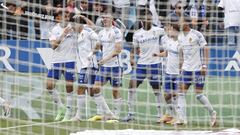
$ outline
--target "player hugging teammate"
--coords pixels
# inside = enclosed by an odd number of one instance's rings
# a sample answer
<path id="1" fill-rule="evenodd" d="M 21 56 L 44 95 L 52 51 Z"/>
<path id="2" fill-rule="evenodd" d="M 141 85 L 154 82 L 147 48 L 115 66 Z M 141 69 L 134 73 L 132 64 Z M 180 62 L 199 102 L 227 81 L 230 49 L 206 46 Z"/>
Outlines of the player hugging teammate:
<path id="1" fill-rule="evenodd" d="M 54 102 L 59 106 L 58 114 L 55 120 L 59 120 L 63 118 L 63 121 L 73 120 L 74 121 L 83 120 L 82 113 L 85 108 L 85 92 L 88 92 L 95 102 L 97 110 L 97 114 L 87 120 L 92 121 L 104 120 L 111 123 L 119 122 L 121 110 L 122 100 L 120 92 L 123 74 L 122 69 L 121 55 L 123 40 L 123 34 L 120 29 L 113 25 L 113 19 L 112 15 L 107 13 L 102 15 L 103 21 L 103 27 L 98 34 L 89 25 L 84 25 L 77 21 L 71 25 L 64 21 L 69 21 L 68 13 L 65 13 L 64 19 L 60 13 L 59 22 L 51 31 L 50 41 L 54 51 L 52 65 L 53 65 L 48 74 L 47 88 L 52 97 Z M 171 17 L 165 25 L 165 29 L 152 25 L 152 13 L 146 9 L 143 15 L 139 17 L 142 27 L 135 31 L 133 37 L 133 48 L 131 52 L 132 57 L 131 61 L 136 64 L 136 68 L 132 75 L 129 87 L 128 101 L 129 109 L 128 115 L 122 119 L 125 123 L 135 119 L 135 112 L 134 107 L 136 103 L 136 90 L 146 77 L 152 87 L 156 102 L 157 116 L 156 123 L 183 124 L 187 124 L 186 111 L 186 105 L 185 96 L 187 91 L 192 84 L 195 86 L 196 97 L 204 106 L 209 111 L 211 118 L 211 126 L 216 126 L 216 112 L 212 107 L 207 97 L 202 93 L 203 91 L 205 76 L 207 72 L 208 58 L 208 52 L 206 40 L 200 32 L 190 28 L 190 21 L 188 16 L 178 17 Z M 81 64 L 78 72 L 77 109 L 77 114 L 73 117 L 73 87 L 75 64 L 77 57 Z M 67 94 L 67 107 L 65 108 L 55 87 L 56 83 L 62 73 L 65 77 Z M 112 87 L 113 105 L 113 109 L 111 110 L 105 100 L 102 93 L 102 87 L 109 81 Z M 100 51 L 104 54 L 98 62 L 95 53 Z M 166 57 L 166 69 L 163 69 L 163 61 L 161 57 Z M 161 88 L 163 84 L 165 102 L 163 99 Z M 164 105 L 166 109 L 165 113 L 162 112 Z M 90 21 L 85 18 L 85 22 Z M 134 57 L 138 55 L 138 60 Z M 204 53 L 201 55 L 202 49 Z"/>

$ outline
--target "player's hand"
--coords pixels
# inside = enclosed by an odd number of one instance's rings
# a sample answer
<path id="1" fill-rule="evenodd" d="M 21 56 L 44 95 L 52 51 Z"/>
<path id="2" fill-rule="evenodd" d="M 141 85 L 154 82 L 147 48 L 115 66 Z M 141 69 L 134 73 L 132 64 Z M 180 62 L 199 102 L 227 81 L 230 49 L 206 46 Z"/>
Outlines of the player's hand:
<path id="1" fill-rule="evenodd" d="M 85 19 L 84 18 L 86 17 L 80 14 L 78 14 L 73 16 L 74 19 L 79 18 Z"/>
<path id="2" fill-rule="evenodd" d="M 105 62 L 105 60 L 100 60 L 98 63 L 98 65 L 103 65 Z"/>
<path id="3" fill-rule="evenodd" d="M 201 75 L 205 76 L 207 73 L 207 67 L 202 67 L 201 71 Z"/>
<path id="4" fill-rule="evenodd" d="M 66 35 L 72 31 L 72 28 L 68 27 L 64 28 L 63 34 L 64 33 Z"/>

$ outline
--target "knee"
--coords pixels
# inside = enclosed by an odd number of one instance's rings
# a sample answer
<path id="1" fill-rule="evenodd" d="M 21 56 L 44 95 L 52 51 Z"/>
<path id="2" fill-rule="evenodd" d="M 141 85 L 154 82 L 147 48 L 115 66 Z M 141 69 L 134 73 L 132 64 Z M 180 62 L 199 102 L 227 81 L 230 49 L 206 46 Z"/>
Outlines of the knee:
<path id="1" fill-rule="evenodd" d="M 100 93 L 100 86 L 98 85 L 94 85 L 91 91 L 93 92 L 90 92 L 91 94 L 92 95 Z"/>
<path id="2" fill-rule="evenodd" d="M 77 93 L 79 94 L 77 95 L 84 95 L 85 93 L 85 87 L 79 86 L 78 89 Z"/>
<path id="3" fill-rule="evenodd" d="M 69 81 L 66 85 L 66 91 L 67 93 L 71 93 L 73 90 L 73 83 L 71 82 L 70 84 Z"/>
<path id="4" fill-rule="evenodd" d="M 120 96 L 119 90 L 113 90 L 112 94 L 114 99 L 118 99 Z"/>
<path id="5" fill-rule="evenodd" d="M 49 91 L 53 90 L 55 87 L 55 85 L 53 83 L 47 82 L 46 89 Z"/>
<path id="6" fill-rule="evenodd" d="M 171 100 L 172 96 L 172 95 L 168 93 L 164 95 L 165 100 L 167 103 Z"/>

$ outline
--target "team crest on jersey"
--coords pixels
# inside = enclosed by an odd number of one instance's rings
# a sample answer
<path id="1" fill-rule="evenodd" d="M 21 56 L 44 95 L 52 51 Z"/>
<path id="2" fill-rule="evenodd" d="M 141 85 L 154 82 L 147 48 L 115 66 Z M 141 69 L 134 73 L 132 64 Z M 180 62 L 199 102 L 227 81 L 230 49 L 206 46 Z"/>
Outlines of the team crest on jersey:
<path id="1" fill-rule="evenodd" d="M 153 35 L 155 36 L 156 35 L 156 31 L 153 31 Z"/>
<path id="2" fill-rule="evenodd" d="M 189 42 L 192 42 L 192 38 L 189 38 Z"/>

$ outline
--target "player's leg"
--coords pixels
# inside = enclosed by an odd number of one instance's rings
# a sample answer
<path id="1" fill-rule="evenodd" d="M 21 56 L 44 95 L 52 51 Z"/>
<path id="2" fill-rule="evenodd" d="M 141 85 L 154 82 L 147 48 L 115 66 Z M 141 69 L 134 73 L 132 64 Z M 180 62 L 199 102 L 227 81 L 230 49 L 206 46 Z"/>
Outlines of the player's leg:
<path id="1" fill-rule="evenodd" d="M 193 73 L 190 71 L 183 71 L 181 75 L 181 79 L 179 93 L 178 91 L 177 98 L 177 119 L 176 123 L 173 124 L 180 124 L 178 125 L 185 124 L 187 123 L 186 110 L 186 96 L 185 98 L 188 88 L 189 90 L 189 88 L 191 84 L 193 79 L 192 78 Z"/>
<path id="2" fill-rule="evenodd" d="M 72 118 L 73 112 L 73 84 L 75 78 L 74 77 L 75 66 L 75 62 L 66 62 L 68 63 L 64 63 L 64 66 L 66 70 L 63 71 L 64 77 L 65 75 L 66 89 L 66 93 L 67 91 L 66 98 L 66 107 L 67 107 L 65 115 L 63 120 L 61 121 L 68 121 Z"/>
<path id="3" fill-rule="evenodd" d="M 77 110 L 76 115 L 70 120 L 75 121 L 77 121 L 81 119 L 81 115 L 83 111 L 84 108 L 85 110 L 86 99 L 85 92 L 87 88 L 88 77 L 87 73 L 87 69 L 86 68 L 82 68 L 84 69 L 81 69 L 79 74 L 78 75 L 78 81 L 77 96 Z"/>
<path id="4" fill-rule="evenodd" d="M 162 82 L 162 78 L 161 80 L 162 75 L 162 71 L 161 64 L 153 64 L 148 67 L 147 72 L 148 73 L 150 77 L 148 77 L 150 84 L 152 87 L 155 97 L 157 112 L 157 121 L 155 122 L 159 123 L 159 121 L 163 115 L 161 105 L 162 103 L 163 105 L 164 101 L 161 91 L 161 87 L 160 89 Z"/>
<path id="5" fill-rule="evenodd" d="M 129 110 L 128 111 L 128 115 L 121 121 L 128 122 L 134 120 L 135 108 L 137 97 L 136 90 L 138 87 L 143 81 L 146 77 L 146 67 L 144 67 L 141 65 L 137 65 L 137 69 L 132 71 L 131 79 L 129 83 L 128 100 L 128 106 Z"/>
<path id="6" fill-rule="evenodd" d="M 171 124 L 172 123 L 175 116 L 176 100 L 177 83 L 176 80 L 177 80 L 177 76 L 175 75 L 165 74 L 164 79 L 164 96 L 166 103 L 166 111 L 164 115 L 160 120 L 159 122 L 167 123 Z"/>
<path id="7" fill-rule="evenodd" d="M 114 106 L 113 108 L 114 112 L 113 110 L 115 116 L 119 119 L 120 113 L 121 112 L 122 100 L 120 92 L 121 83 L 123 82 L 121 82 L 122 76 L 122 68 L 120 67 L 115 67 L 111 68 L 111 75 L 112 73 L 110 82 L 112 86 L 112 87 L 113 103 L 114 101 L 113 106 Z"/>
<path id="8" fill-rule="evenodd" d="M 0 106 L 3 106 L 4 115 L 3 113 L 4 117 L 9 117 L 10 116 L 11 110 L 10 103 L 4 99 L 0 97 Z"/>
<path id="9" fill-rule="evenodd" d="M 194 80 L 195 86 L 196 98 L 200 103 L 204 105 L 204 106 L 208 111 L 211 117 L 210 124 L 211 126 L 215 126 L 216 124 L 216 117 L 217 113 L 216 112 L 213 108 L 209 100 L 203 93 L 204 84 L 205 80 L 205 76 L 201 75 L 200 71 L 196 71 L 198 72 L 195 72 L 195 82 Z"/>
<path id="10" fill-rule="evenodd" d="M 105 117 L 108 118 L 106 117 L 111 117 L 111 118 L 115 117 L 114 115 L 109 108 L 101 92 L 101 89 L 104 84 L 106 84 L 107 80 L 106 81 L 106 76 L 105 71 L 107 70 L 103 67 L 101 67 L 99 72 L 95 79 L 95 82 L 93 86 L 94 100 L 97 105 L 101 110 L 102 114 L 102 116 L 94 116 L 91 118 L 87 120 L 90 121 L 95 121 L 105 119 Z"/>
<path id="11" fill-rule="evenodd" d="M 65 113 L 66 109 L 63 104 L 61 100 L 61 98 L 59 94 L 57 89 L 55 88 L 56 86 L 56 81 L 59 80 L 60 74 L 60 73 L 59 69 L 56 68 L 60 68 L 60 64 L 55 64 L 52 66 L 54 66 L 52 70 L 51 68 L 48 72 L 46 86 L 46 88 L 49 93 L 50 94 L 53 101 L 57 106 L 58 108 L 58 113 L 55 119 L 55 121 L 57 121 L 63 118 L 63 117 Z"/>
<path id="12" fill-rule="evenodd" d="M 93 99 L 94 101 L 94 93 L 92 88 L 94 84 L 96 75 L 95 75 L 97 71 L 95 68 L 84 68 L 83 70 L 82 68 L 79 74 L 78 81 L 79 84 L 77 94 L 78 92 L 77 101 L 77 112 L 75 116 L 72 120 L 80 120 L 81 116 L 81 114 L 85 108 L 86 103 L 86 99 L 85 94 L 86 90 L 88 91 L 90 95 Z M 98 105 L 96 105 L 97 109 L 97 115 L 101 116 L 99 115 L 103 114 L 101 112 L 101 110 Z"/>

